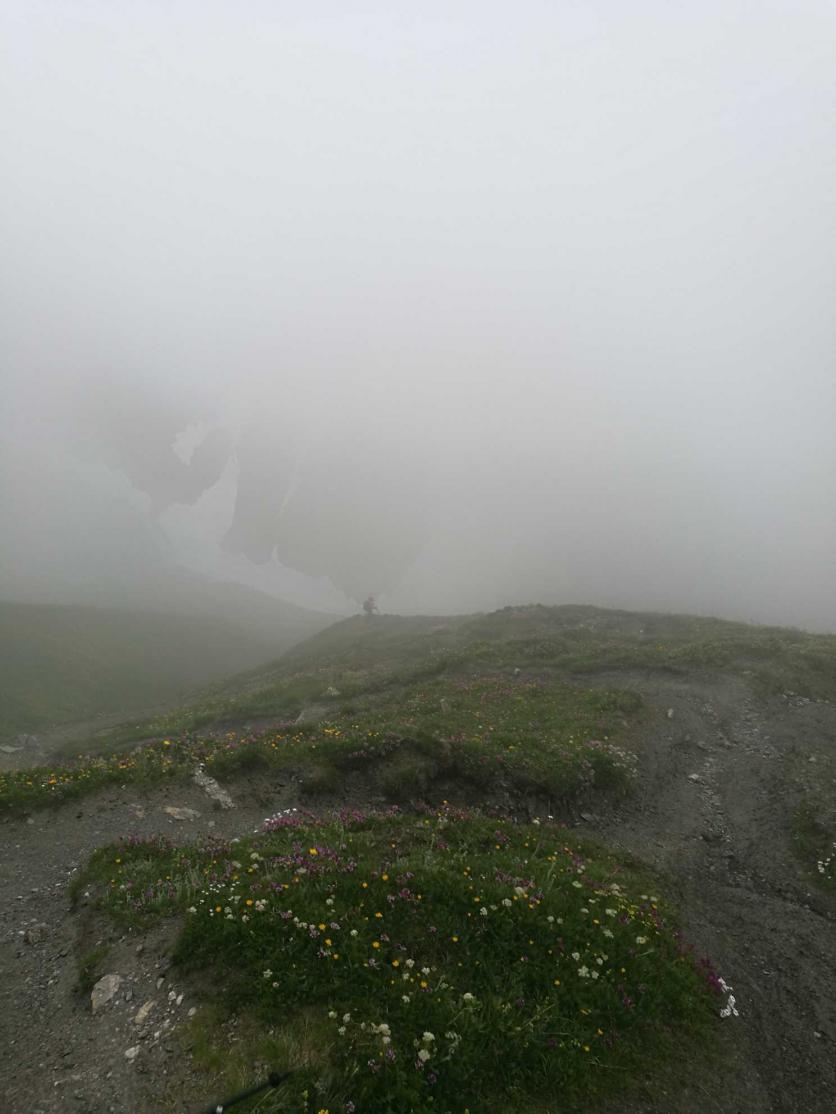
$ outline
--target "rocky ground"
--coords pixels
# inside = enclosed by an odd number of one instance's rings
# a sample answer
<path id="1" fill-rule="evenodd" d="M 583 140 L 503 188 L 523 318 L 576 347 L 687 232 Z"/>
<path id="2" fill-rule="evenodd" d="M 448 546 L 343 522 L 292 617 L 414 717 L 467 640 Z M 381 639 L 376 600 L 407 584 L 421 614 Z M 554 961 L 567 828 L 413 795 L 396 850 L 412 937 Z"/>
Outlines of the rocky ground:
<path id="1" fill-rule="evenodd" d="M 755 1114 L 823 1114 L 833 1109 L 836 1092 L 836 921 L 831 899 L 811 889 L 788 841 L 788 820 L 799 788 L 789 772 L 808 762 L 811 771 L 836 754 L 836 706 L 786 697 L 760 703 L 738 681 L 687 682 L 618 673 L 605 681 L 642 691 L 661 713 L 635 742 L 641 757 L 641 785 L 633 800 L 608 813 L 584 812 L 578 827 L 645 860 L 663 875 L 683 911 L 687 936 L 699 951 L 709 954 L 734 992 L 739 1015 L 723 1021 L 727 1051 L 714 1071 L 681 1063 L 648 1079 L 644 1090 L 608 1110 L 694 1113 L 709 1110 Z M 174 925 L 144 937 L 124 935 L 92 917 L 83 905 L 71 914 L 67 891 L 74 872 L 95 848 L 121 836 L 163 833 L 180 840 L 209 835 L 226 839 L 253 829 L 270 812 L 296 804 L 298 785 L 291 780 L 261 787 L 257 804 L 250 788 L 232 786 L 235 808 L 221 808 L 199 785 L 173 786 L 142 796 L 129 787 L 0 824 L 4 852 L 0 864 L 0 1042 L 4 1052 L 4 1109 L 39 1114 L 68 1109 L 81 1112 L 197 1110 L 222 1096 L 200 1094 L 182 1039 L 200 994 L 195 986 L 183 984 L 168 964 Z M 99 987 L 93 1004 L 89 989 L 79 992 L 78 958 L 107 945 L 99 970 L 115 977 Z M 168 809 L 193 810 L 178 820 Z"/>

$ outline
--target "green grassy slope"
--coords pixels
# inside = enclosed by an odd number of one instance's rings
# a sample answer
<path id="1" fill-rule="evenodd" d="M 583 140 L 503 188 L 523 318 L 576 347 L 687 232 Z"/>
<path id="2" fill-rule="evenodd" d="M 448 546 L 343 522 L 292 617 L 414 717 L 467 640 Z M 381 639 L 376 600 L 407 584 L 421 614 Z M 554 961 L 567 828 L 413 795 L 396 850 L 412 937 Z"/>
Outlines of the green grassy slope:
<path id="1" fill-rule="evenodd" d="M 811 634 L 791 629 L 753 626 L 709 618 L 614 611 L 585 606 L 546 607 L 538 605 L 503 609 L 486 615 L 441 617 L 357 616 L 334 624 L 297 645 L 281 659 L 210 687 L 169 720 L 165 729 L 173 731 L 203 725 L 217 719 L 232 721 L 261 716 L 294 716 L 306 704 L 320 698 L 333 686 L 345 701 L 363 694 L 392 690 L 423 677 L 513 669 L 548 670 L 569 679 L 622 670 L 647 670 L 682 676 L 701 672 L 739 675 L 763 694 L 791 691 L 808 697 L 836 698 L 836 636 Z"/>
<path id="2" fill-rule="evenodd" d="M 0 602 L 0 737 L 20 732 L 36 732 L 59 724 L 103 714 L 126 713 L 183 700 L 189 692 L 225 675 L 273 658 L 326 622 L 328 618 L 288 607 L 286 620 L 280 601 L 268 600 L 257 625 L 245 612 L 237 621 L 230 616 L 146 612 L 87 606 L 40 605 Z M 272 628 L 266 619 L 274 603 Z"/>

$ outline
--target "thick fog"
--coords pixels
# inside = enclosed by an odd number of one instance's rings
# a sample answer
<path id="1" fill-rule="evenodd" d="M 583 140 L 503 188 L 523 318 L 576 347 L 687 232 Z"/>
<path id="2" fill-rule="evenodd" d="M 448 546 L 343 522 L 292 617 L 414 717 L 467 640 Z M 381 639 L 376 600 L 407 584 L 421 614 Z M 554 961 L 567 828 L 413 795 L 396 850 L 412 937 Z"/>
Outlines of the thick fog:
<path id="1" fill-rule="evenodd" d="M 406 2 L 11 0 L 2 5 L 2 498 L 0 595 L 8 598 L 119 601 L 173 567 L 258 587 L 304 605 L 345 613 L 371 592 L 385 611 L 461 611 L 538 601 L 689 611 L 836 631 L 836 4 L 822 0 L 561 0 Z"/>

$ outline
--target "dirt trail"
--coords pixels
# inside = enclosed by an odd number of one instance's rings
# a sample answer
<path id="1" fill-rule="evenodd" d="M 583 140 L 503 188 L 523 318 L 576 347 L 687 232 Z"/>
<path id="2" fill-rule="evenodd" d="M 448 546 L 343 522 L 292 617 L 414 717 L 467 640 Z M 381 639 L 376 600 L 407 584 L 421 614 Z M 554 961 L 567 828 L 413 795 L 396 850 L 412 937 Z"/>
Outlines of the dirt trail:
<path id="1" fill-rule="evenodd" d="M 734 1050 L 734 1077 L 712 1082 L 672 1109 L 824 1114 L 836 1107 L 836 924 L 831 903 L 809 889 L 788 844 L 788 823 L 793 798 L 783 765 L 789 748 L 799 747 L 805 754 L 836 748 L 836 707 L 826 704 L 796 706 L 779 700 L 761 706 L 740 683 L 728 682 L 700 685 L 621 676 L 617 683 L 630 682 L 663 711 L 660 726 L 642 739 L 643 788 L 634 802 L 594 826 L 600 837 L 641 857 L 667 876 L 684 912 L 687 939 L 711 957 L 735 993 L 740 1016 L 728 1019 L 728 1039 Z"/>
<path id="2" fill-rule="evenodd" d="M 823 1114 L 833 1109 L 836 1092 L 836 928 L 832 905 L 807 890 L 787 842 L 788 788 L 782 765 L 788 750 L 836 750 L 836 707 L 829 705 L 760 704 L 736 681 L 695 683 L 620 674 L 595 681 L 641 690 L 661 712 L 640 739 L 641 787 L 634 800 L 582 828 L 648 861 L 669 879 L 669 889 L 683 909 L 687 935 L 699 952 L 710 955 L 736 994 L 740 1016 L 724 1022 L 731 1053 L 722 1075 L 703 1079 L 687 1070 L 647 1081 L 647 1094 L 624 1105 L 623 1110 L 691 1114 L 713 1110 L 751 1114 Z M 165 1088 L 173 1095 L 186 1075 L 175 1036 L 196 1000 L 168 968 L 166 933 L 150 936 L 138 954 L 136 937 L 114 935 L 102 970 L 118 973 L 125 979 L 114 1001 L 99 1014 L 90 1014 L 89 997 L 75 991 L 79 918 L 68 913 L 67 886 L 73 872 L 96 847 L 124 835 L 146 836 L 160 831 L 181 840 L 209 834 L 223 839 L 252 830 L 266 814 L 295 803 L 295 785 L 276 781 L 256 804 L 243 786 L 232 790 L 238 807 L 220 812 L 196 786 L 173 786 L 144 797 L 128 788 L 0 824 L 0 1046 L 3 1050 L 4 1110 L 40 1114 L 69 1109 L 90 1114 L 192 1109 L 181 1101 L 162 1107 L 155 1100 Z M 186 806 L 201 813 L 193 821 L 175 822 L 163 810 L 166 805 Z M 137 1010 L 152 1001 L 145 1027 L 135 1025 Z M 82 941 L 83 948 L 94 947 L 105 931 Z M 136 1061 L 126 1060 L 125 1051 L 141 1045 Z"/>

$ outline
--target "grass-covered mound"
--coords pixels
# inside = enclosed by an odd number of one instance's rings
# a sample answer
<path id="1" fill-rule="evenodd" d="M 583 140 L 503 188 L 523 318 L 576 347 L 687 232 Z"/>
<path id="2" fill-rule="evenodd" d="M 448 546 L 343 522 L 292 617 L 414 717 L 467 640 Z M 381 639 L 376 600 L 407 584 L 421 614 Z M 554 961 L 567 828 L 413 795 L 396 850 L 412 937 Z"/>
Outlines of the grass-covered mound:
<path id="1" fill-rule="evenodd" d="M 258 1111 L 484 1111 L 577 1109 L 577 1103 L 618 1087 L 686 1035 L 705 1030 L 724 1004 L 722 982 L 684 949 L 666 909 L 647 880 L 598 851 L 585 850 L 549 821 L 527 825 L 446 807 L 418 814 L 345 812 L 322 818 L 291 812 L 266 821 L 263 832 L 229 845 L 176 848 L 161 840 L 133 842 L 98 850 L 75 885 L 121 922 L 143 926 L 176 913 L 185 917 L 174 960 L 185 968 L 210 973 L 217 1000 L 203 1029 L 198 1014 L 190 1039 L 206 1064 L 223 1064 L 223 1076 L 206 1082 L 222 1091 L 249 1083 L 265 1068 L 295 1071 L 279 1092 L 259 1101 Z M 219 1015 L 237 1014 L 236 1040 L 222 1048 Z"/>
<path id="2" fill-rule="evenodd" d="M 403 686 L 398 691 L 359 698 L 334 719 L 315 725 L 282 725 L 261 731 L 228 731 L 212 735 L 188 734 L 139 746 L 130 753 L 79 759 L 65 766 L 0 773 L 0 808 L 23 808 L 84 794 L 110 783 L 152 784 L 164 779 L 189 777 L 200 762 L 215 776 L 230 778 L 241 772 L 292 767 L 306 772 L 302 790 L 315 794 L 337 792 L 347 773 L 356 772 L 368 778 L 374 790 L 392 801 L 414 800 L 453 780 L 461 791 L 489 792 L 499 785 L 559 802 L 574 799 L 587 790 L 618 792 L 628 787 L 634 772 L 635 756 L 612 741 L 641 710 L 641 699 L 633 693 L 606 689 L 586 689 L 552 680 L 489 674 L 473 677 L 435 678 Z"/>

